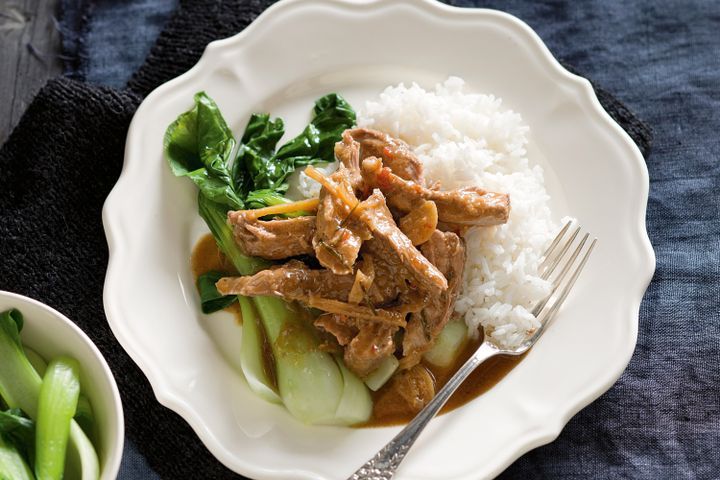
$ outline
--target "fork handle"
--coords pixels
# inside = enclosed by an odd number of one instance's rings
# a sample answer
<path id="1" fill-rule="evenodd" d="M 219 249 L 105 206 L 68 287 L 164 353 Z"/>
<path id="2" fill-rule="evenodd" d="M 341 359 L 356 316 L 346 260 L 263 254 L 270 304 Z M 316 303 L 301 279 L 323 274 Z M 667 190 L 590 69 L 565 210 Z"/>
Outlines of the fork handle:
<path id="1" fill-rule="evenodd" d="M 353 474 L 347 480 L 390 480 L 409 450 L 431 419 L 435 417 L 439 411 L 451 396 L 476 367 L 489 358 L 499 353 L 498 349 L 487 342 L 483 342 L 477 350 L 437 393 L 429 403 L 416 415 L 414 419 L 371 459 Z"/>

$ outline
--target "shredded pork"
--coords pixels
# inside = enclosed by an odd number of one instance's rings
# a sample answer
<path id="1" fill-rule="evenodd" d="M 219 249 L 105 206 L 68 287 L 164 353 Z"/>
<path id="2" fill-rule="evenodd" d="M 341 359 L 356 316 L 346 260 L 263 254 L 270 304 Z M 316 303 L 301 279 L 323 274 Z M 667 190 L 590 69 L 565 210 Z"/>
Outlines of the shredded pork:
<path id="1" fill-rule="evenodd" d="M 249 276 L 222 278 L 217 284 L 219 293 L 252 296 L 277 296 L 323 311 L 314 323 L 333 351 L 342 352 L 345 364 L 362 378 L 371 373 L 391 354 L 399 357 L 403 373 L 396 374 L 393 384 L 403 385 L 417 394 L 404 400 L 418 410 L 434 392 L 432 380 L 419 363 L 451 317 L 462 279 L 465 260 L 465 246 L 462 238 L 455 233 L 474 225 L 497 225 L 507 221 L 510 205 L 508 195 L 475 188 L 446 191 L 426 187 L 420 162 L 404 142 L 374 130 L 356 128 L 346 130 L 334 149 L 341 167 L 328 178 L 310 167 L 305 172 L 322 184 L 315 215 L 261 221 L 249 211 L 230 212 L 227 219 L 233 227 L 236 240 L 246 253 L 274 260 L 288 259 L 285 263 Z M 305 263 L 295 258 L 302 255 L 315 257 L 316 261 Z"/>

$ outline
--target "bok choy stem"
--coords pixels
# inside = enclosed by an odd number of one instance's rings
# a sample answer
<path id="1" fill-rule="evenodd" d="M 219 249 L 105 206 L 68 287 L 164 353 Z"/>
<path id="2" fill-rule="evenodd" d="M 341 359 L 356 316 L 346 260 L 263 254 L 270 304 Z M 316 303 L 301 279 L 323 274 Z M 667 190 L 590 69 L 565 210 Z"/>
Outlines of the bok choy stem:
<path id="1" fill-rule="evenodd" d="M 275 388 L 267 375 L 263 374 L 260 362 L 262 334 L 266 335 L 272 350 L 277 378 L 277 389 L 284 405 L 295 417 L 306 423 L 342 424 L 355 423 L 368 420 L 372 406 L 372 402 L 367 391 L 357 377 L 349 371 L 343 372 L 330 354 L 319 349 L 319 341 L 306 318 L 307 312 L 293 308 L 281 299 L 274 297 L 255 297 L 251 299 L 239 297 L 243 319 L 243 355 L 247 355 L 241 365 L 252 390 L 272 402 Z M 228 257 L 239 272 L 247 274 L 255 273 L 262 264 L 255 259 L 244 255 L 234 241 L 231 229 L 226 222 L 223 207 L 208 201 L 200 194 L 201 215 L 216 238 L 219 247 Z M 342 398 L 345 384 L 353 386 L 352 377 L 360 383 L 360 389 L 355 389 L 356 402 L 347 404 L 341 419 L 336 415 Z M 347 406 L 354 406 L 354 415 Z"/>
<path id="2" fill-rule="evenodd" d="M 431 364 L 436 366 L 445 368 L 451 366 L 462 350 L 463 347 L 468 340 L 468 330 L 467 326 L 462 318 L 456 318 L 447 323 L 437 338 L 432 348 L 423 355 L 424 359 Z"/>
<path id="3" fill-rule="evenodd" d="M 71 423 L 76 411 L 80 392 L 79 371 L 79 364 L 73 359 L 65 357 L 60 357 L 51 361 L 43 378 L 38 403 L 38 411 L 36 425 L 36 449 L 35 472 L 38 480 L 61 480 L 64 472 L 65 458 Z"/>
<path id="4" fill-rule="evenodd" d="M 306 423 L 315 424 L 337 423 L 335 415 L 343 393 L 343 377 L 336 362 L 331 355 L 318 349 L 319 344 L 308 324 L 303 321 L 301 312 L 292 308 L 282 300 L 274 297 L 254 297 L 255 303 L 267 334 L 275 359 L 279 392 L 285 406 L 295 417 Z"/>
<path id="5" fill-rule="evenodd" d="M 274 361 L 271 365 L 267 365 L 265 347 L 270 348 L 263 328 L 252 300 L 246 297 L 238 296 L 243 322 L 243 329 L 240 355 L 241 367 L 251 389 L 259 396 L 267 401 L 274 403 L 283 403 L 277 392 L 277 384 Z"/>

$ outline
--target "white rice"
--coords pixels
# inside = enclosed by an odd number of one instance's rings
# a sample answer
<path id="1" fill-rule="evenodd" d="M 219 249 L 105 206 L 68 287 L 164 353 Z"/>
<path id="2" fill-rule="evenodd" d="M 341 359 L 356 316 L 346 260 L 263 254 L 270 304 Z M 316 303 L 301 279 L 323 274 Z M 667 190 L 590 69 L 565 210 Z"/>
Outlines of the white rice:
<path id="1" fill-rule="evenodd" d="M 428 92 L 415 84 L 407 87 L 403 84 L 388 87 L 376 101 L 369 101 L 358 110 L 358 125 L 386 132 L 409 143 L 424 164 L 425 174 L 429 182 L 440 182 L 441 189 L 452 189 L 474 185 L 492 191 L 510 193 L 511 211 L 507 224 L 496 227 L 478 227 L 470 229 L 465 236 L 467 247 L 467 261 L 462 291 L 456 302 L 456 311 L 463 315 L 471 333 L 476 335 L 480 326 L 500 346 L 516 346 L 540 325 L 528 309 L 549 293 L 549 284 L 537 276 L 538 259 L 558 228 L 548 207 L 549 197 L 544 187 L 543 170 L 538 166 L 531 166 L 526 155 L 527 134 L 529 130 L 519 114 L 502 107 L 502 100 L 491 95 L 463 93 L 464 81 L 456 77 L 451 77 Z M 305 179 L 304 193 L 311 194 L 309 179 Z"/>
<path id="2" fill-rule="evenodd" d="M 289 180 L 290 189 L 287 196 L 294 199 L 299 197 L 306 198 L 314 198 L 319 196 L 321 185 L 316 181 L 305 175 L 304 168 L 294 171 Z M 314 167 L 325 175 L 329 176 L 338 169 L 338 162 L 332 163 L 323 163 L 314 165 Z"/>

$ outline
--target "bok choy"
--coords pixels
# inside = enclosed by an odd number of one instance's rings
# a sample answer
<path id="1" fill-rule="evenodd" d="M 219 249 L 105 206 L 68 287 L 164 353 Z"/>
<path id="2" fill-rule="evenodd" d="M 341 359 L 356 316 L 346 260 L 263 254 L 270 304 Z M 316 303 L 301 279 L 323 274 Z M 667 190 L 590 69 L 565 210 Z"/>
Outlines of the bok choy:
<path id="1" fill-rule="evenodd" d="M 40 480 L 62 480 L 65 464 L 65 456 L 71 423 L 76 411 L 80 392 L 79 365 L 76 360 L 65 357 L 60 357 L 55 359 L 49 364 L 41 385 L 38 403 L 38 411 L 36 425 L 36 449 L 35 469 L 36 477 Z"/>
<path id="2" fill-rule="evenodd" d="M 448 322 L 438 336 L 435 343 L 432 348 L 423 355 L 423 358 L 432 365 L 445 368 L 451 366 L 469 339 L 467 326 L 462 318 L 455 318 Z"/>
<path id="3" fill-rule="evenodd" d="M 297 167 L 334 160 L 333 148 L 344 130 L 355 124 L 355 112 L 343 98 L 336 94 L 326 95 L 315 102 L 312 120 L 301 133 L 278 148 L 278 144 L 285 132 L 284 123 L 265 114 L 253 114 L 234 153 L 235 141 L 217 106 L 204 92 L 195 95 L 195 105 L 169 126 L 165 135 L 165 154 L 175 176 L 188 176 L 199 187 L 198 209 L 220 248 L 241 275 L 248 275 L 271 266 L 271 262 L 246 255 L 234 241 L 233 232 L 225 220 L 230 209 L 254 209 L 286 203 L 287 178 Z M 241 367 L 251 389 L 265 400 L 282 403 L 297 418 L 306 423 L 351 424 L 367 421 L 372 409 L 372 402 L 366 386 L 336 358 L 322 350 L 308 310 L 271 297 L 239 298 L 243 321 L 243 335 L 241 349 Z M 203 308 L 214 307 L 226 301 L 204 279 L 201 288 Z"/>
<path id="4" fill-rule="evenodd" d="M 23 325 L 23 315 L 16 309 L 0 313 L 0 384 L 0 396 L 10 408 L 19 409 L 31 419 L 37 422 L 40 416 L 45 416 L 51 429 L 58 425 L 53 422 L 69 423 L 69 429 L 66 440 L 68 465 L 66 470 L 75 474 L 70 478 L 79 478 L 83 480 L 96 480 L 99 476 L 99 464 L 97 454 L 91 442 L 72 417 L 75 411 L 74 407 L 62 410 L 73 412 L 67 420 L 67 414 L 55 415 L 54 402 L 39 402 L 43 385 L 43 381 L 25 354 L 19 335 Z M 49 457 L 54 463 L 61 455 L 57 449 Z M 56 464 L 51 471 L 53 476 L 59 469 Z M 58 478 L 52 476 L 38 478 Z"/>
<path id="5" fill-rule="evenodd" d="M 0 479 L 5 480 L 33 480 L 33 475 L 28 465 L 13 444 L 3 439 L 2 435 L 0 435 Z"/>
<path id="6" fill-rule="evenodd" d="M 0 411 L 0 438 L 5 439 L 7 443 L 17 450 L 23 458 L 27 460 L 29 464 L 33 464 L 35 453 L 35 425 L 33 421 L 24 416 L 21 410 L 16 408 L 5 411 Z"/>

